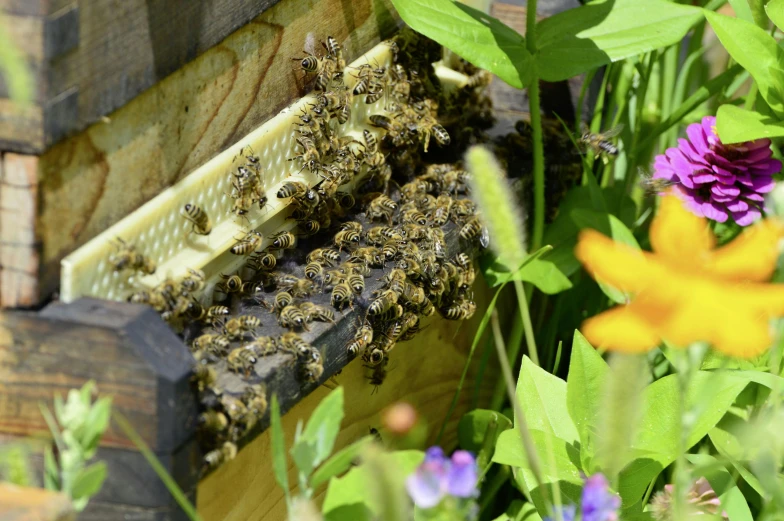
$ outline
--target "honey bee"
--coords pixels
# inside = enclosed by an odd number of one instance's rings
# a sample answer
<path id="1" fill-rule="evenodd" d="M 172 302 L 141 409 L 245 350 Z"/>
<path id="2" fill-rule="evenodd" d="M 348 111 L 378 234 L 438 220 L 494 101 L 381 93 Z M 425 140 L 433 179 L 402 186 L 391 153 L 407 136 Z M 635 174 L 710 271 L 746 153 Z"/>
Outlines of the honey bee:
<path id="1" fill-rule="evenodd" d="M 272 254 L 268 252 L 263 252 L 250 257 L 247 264 L 257 271 L 266 270 L 271 270 L 275 268 L 277 263 L 276 257 Z"/>
<path id="2" fill-rule="evenodd" d="M 357 330 L 352 341 L 347 345 L 347 353 L 350 358 L 354 358 L 364 351 L 373 341 L 374 332 L 372 327 L 368 322 L 364 322 Z"/>
<path id="3" fill-rule="evenodd" d="M 198 391 L 202 393 L 206 390 L 214 387 L 217 381 L 217 372 L 213 366 L 200 363 L 194 369 L 194 373 L 191 379 L 195 384 Z"/>
<path id="4" fill-rule="evenodd" d="M 263 417 L 267 410 L 268 406 L 266 395 L 266 387 L 262 384 L 256 384 L 247 386 L 243 394 L 242 399 L 246 405 L 248 412 L 245 418 L 245 426 L 247 430 L 252 429 L 259 420 Z"/>
<path id="5" fill-rule="evenodd" d="M 306 73 L 312 73 L 317 72 L 320 68 L 320 62 L 319 58 L 309 53 L 306 57 L 302 58 L 292 58 L 292 60 L 300 62 L 300 69 Z"/>
<path id="6" fill-rule="evenodd" d="M 280 337 L 280 341 L 283 348 L 290 353 L 294 354 L 298 360 L 304 363 L 312 363 L 321 361 L 321 356 L 318 350 L 309 343 L 300 337 L 297 333 L 291 332 L 287 332 Z"/>
<path id="7" fill-rule="evenodd" d="M 137 251 L 135 245 L 127 243 L 118 236 L 114 244 L 116 251 L 109 256 L 108 261 L 114 271 L 122 271 L 128 269 L 141 272 L 148 275 L 154 274 L 156 270 L 156 263 L 151 259 L 142 254 Z"/>
<path id="8" fill-rule="evenodd" d="M 222 446 L 207 453 L 204 457 L 205 464 L 210 468 L 215 468 L 225 462 L 233 460 L 236 456 L 238 450 L 236 444 L 229 441 L 225 441 Z"/>
<path id="9" fill-rule="evenodd" d="M 202 351 L 217 356 L 221 356 L 225 354 L 230 346 L 230 341 L 227 336 L 219 334 L 204 334 L 194 339 L 191 345 L 192 352 Z"/>
<path id="10" fill-rule="evenodd" d="M 480 69 L 469 77 L 466 83 L 465 88 L 471 88 L 484 87 L 490 83 L 492 79 L 492 75 L 488 70 Z"/>
<path id="11" fill-rule="evenodd" d="M 345 58 L 344 60 L 342 48 L 335 38 L 328 36 L 325 44 L 324 45 L 328 53 L 335 58 L 336 64 L 336 72 L 342 72 L 346 65 Z"/>
<path id="12" fill-rule="evenodd" d="M 460 199 L 453 201 L 452 207 L 452 212 L 456 220 L 461 220 L 475 215 L 477 210 L 475 204 L 469 199 Z"/>
<path id="13" fill-rule="evenodd" d="M 595 134 L 586 128 L 578 141 L 583 145 L 593 150 L 597 155 L 608 156 L 617 156 L 619 152 L 618 148 L 609 140 L 615 137 L 624 129 L 623 125 L 619 125 L 601 133 Z"/>
<path id="14" fill-rule="evenodd" d="M 279 232 L 271 237 L 272 241 L 272 247 L 278 249 L 290 249 L 296 247 L 296 237 L 290 232 Z"/>
<path id="15" fill-rule="evenodd" d="M 303 302 L 299 307 L 304 315 L 307 322 L 315 321 L 330 322 L 334 323 L 334 312 L 326 307 L 308 302 Z"/>
<path id="16" fill-rule="evenodd" d="M 459 235 L 463 240 L 471 241 L 479 237 L 480 243 L 483 247 L 487 247 L 490 238 L 487 235 L 487 229 L 482 224 L 478 217 L 474 216 L 466 220 L 465 224 L 460 228 Z"/>
<path id="17" fill-rule="evenodd" d="M 303 231 L 306 235 L 312 235 L 318 233 L 320 229 L 320 223 L 316 220 L 310 219 L 308 220 L 302 220 L 298 221 L 299 229 Z"/>
<path id="18" fill-rule="evenodd" d="M 340 124 L 344 124 L 350 119 L 351 115 L 351 105 L 347 100 L 341 107 L 340 105 L 337 115 L 337 119 Z"/>
<path id="19" fill-rule="evenodd" d="M 383 96 L 384 92 L 383 86 L 379 84 L 371 84 L 368 89 L 368 92 L 365 98 L 365 103 L 370 104 L 374 103 L 379 100 Z"/>
<path id="20" fill-rule="evenodd" d="M 230 311 L 228 307 L 224 306 L 217 305 L 213 305 L 206 309 L 202 308 L 201 313 L 197 316 L 192 317 L 197 320 L 202 320 L 209 323 L 214 323 L 222 317 L 229 315 Z"/>
<path id="21" fill-rule="evenodd" d="M 639 167 L 638 171 L 640 179 L 639 184 L 644 191 L 646 195 L 659 195 L 667 191 L 672 186 L 676 185 L 677 181 L 664 178 L 654 178 L 651 173 Z"/>
<path id="22" fill-rule="evenodd" d="M 381 315 L 397 303 L 398 298 L 398 294 L 391 290 L 384 290 L 378 297 L 371 302 L 368 308 L 368 316 L 374 316 Z"/>
<path id="23" fill-rule="evenodd" d="M 298 181 L 290 181 L 281 186 L 276 195 L 279 199 L 304 196 L 307 192 L 309 188 L 306 184 Z"/>
<path id="24" fill-rule="evenodd" d="M 464 320 L 470 318 L 474 313 L 476 309 L 476 304 L 469 300 L 461 300 L 441 310 L 443 317 L 452 320 Z"/>
<path id="25" fill-rule="evenodd" d="M 372 394 L 378 393 L 378 387 L 383 384 L 385 380 L 388 373 L 387 369 L 388 365 L 388 358 L 384 358 L 383 360 L 374 366 L 371 375 L 368 379 L 369 383 L 375 387 L 371 393 Z"/>
<path id="26" fill-rule="evenodd" d="M 315 85 L 315 89 L 321 91 L 327 91 L 336 77 L 337 76 L 342 78 L 342 73 L 337 71 L 338 66 L 337 61 L 334 56 L 328 55 L 321 59 L 321 66 L 316 78 Z"/>
<path id="27" fill-rule="evenodd" d="M 282 327 L 289 328 L 301 328 L 308 330 L 306 318 L 302 311 L 296 305 L 289 305 L 281 310 L 279 317 L 279 323 Z"/>
<path id="28" fill-rule="evenodd" d="M 314 280 L 322 276 L 324 270 L 323 266 L 319 263 L 314 261 L 306 264 L 304 271 L 305 277 L 309 279 Z"/>
<path id="29" fill-rule="evenodd" d="M 368 217 L 372 220 L 381 219 L 386 219 L 391 223 L 394 213 L 397 208 L 397 203 L 396 203 L 386 195 L 381 194 L 370 202 L 367 212 Z"/>
<path id="30" fill-rule="evenodd" d="M 358 245 L 361 239 L 361 237 L 359 233 L 353 230 L 340 230 L 334 237 L 334 242 L 336 246 L 338 246 L 340 252 L 344 247 L 349 248 Z"/>
<path id="31" fill-rule="evenodd" d="M 212 224 L 206 212 L 200 207 L 191 203 L 186 203 L 183 209 L 183 216 L 192 223 L 192 232 L 201 235 L 209 235 L 212 229 Z"/>
<path id="32" fill-rule="evenodd" d="M 356 294 L 359 295 L 363 292 L 365 288 L 365 284 L 364 277 L 359 273 L 355 272 L 353 271 L 347 275 L 346 280 L 347 283 Z"/>
<path id="33" fill-rule="evenodd" d="M 364 153 L 363 160 L 370 168 L 378 168 L 384 163 L 385 159 L 383 154 L 379 151 L 377 139 L 372 133 L 367 130 L 363 130 L 363 141 Z"/>
<path id="34" fill-rule="evenodd" d="M 411 339 L 419 330 L 420 316 L 416 313 L 410 312 L 406 312 L 403 317 L 404 331 L 400 337 L 398 341 L 406 341 Z M 426 302 L 430 303 L 430 307 L 433 307 L 429 300 Z"/>
<path id="35" fill-rule="evenodd" d="M 180 286 L 184 292 L 191 293 L 198 291 L 204 286 L 205 276 L 201 270 L 197 270 L 190 268 L 187 269 L 188 274 L 180 280 Z"/>
<path id="36" fill-rule="evenodd" d="M 142 304 L 149 304 L 151 300 L 151 293 L 145 290 L 141 290 L 131 294 L 127 297 L 127 301 L 131 303 Z"/>
<path id="37" fill-rule="evenodd" d="M 217 285 L 220 290 L 227 294 L 240 292 L 243 286 L 243 282 L 241 278 L 237 275 L 231 275 L 219 274 L 222 281 Z"/>
<path id="38" fill-rule="evenodd" d="M 363 357 L 363 361 L 371 367 L 376 367 L 384 361 L 385 357 L 384 351 L 380 348 L 375 346 L 375 344 L 371 344 Z"/>
<path id="39" fill-rule="evenodd" d="M 249 231 L 244 238 L 243 238 L 230 248 L 230 252 L 235 255 L 247 255 L 256 251 L 262 245 L 263 237 L 261 233 L 257 231 Z"/>
<path id="40" fill-rule="evenodd" d="M 436 207 L 432 216 L 432 221 L 435 226 L 444 226 L 448 220 L 451 212 L 453 201 L 452 197 L 447 194 L 441 194 L 436 200 Z"/>
<path id="41" fill-rule="evenodd" d="M 274 301 L 274 309 L 278 312 L 282 311 L 286 307 L 292 304 L 293 300 L 293 296 L 286 291 L 281 291 L 276 294 Z"/>
<path id="42" fill-rule="evenodd" d="M 323 364 L 321 360 L 317 362 L 313 362 L 307 363 L 301 366 L 299 372 L 299 377 L 307 383 L 316 383 L 320 379 L 323 374 L 324 369 Z"/>
<path id="43" fill-rule="evenodd" d="M 357 248 L 348 259 L 348 262 L 366 266 L 372 265 L 378 267 L 384 267 L 386 259 L 381 248 L 370 246 L 372 247 L 367 247 Z"/>
<path id="44" fill-rule="evenodd" d="M 257 361 L 254 351 L 246 346 L 242 346 L 234 349 L 228 354 L 227 361 L 227 366 L 230 371 L 237 373 L 242 373 L 249 374 Z"/>
<path id="45" fill-rule="evenodd" d="M 223 325 L 224 334 L 231 339 L 242 337 L 245 333 L 253 333 L 255 329 L 261 326 L 261 322 L 259 318 L 251 315 L 243 315 L 229 320 Z"/>
<path id="46" fill-rule="evenodd" d="M 307 278 L 302 279 L 294 277 L 292 277 L 288 286 L 287 291 L 294 297 L 306 297 L 312 294 L 314 288 L 314 284 L 312 280 Z"/>
<path id="47" fill-rule="evenodd" d="M 209 410 L 199 415 L 198 422 L 201 427 L 212 433 L 218 433 L 227 429 L 229 423 L 227 418 L 223 413 L 211 410 Z"/>
<path id="48" fill-rule="evenodd" d="M 334 287 L 331 294 L 331 304 L 335 309 L 342 310 L 347 305 L 352 308 L 354 296 L 352 289 L 346 281 L 342 281 L 337 284 Z"/>
<path id="49" fill-rule="evenodd" d="M 337 197 L 337 201 L 339 205 L 342 209 L 346 210 L 350 209 L 354 207 L 356 203 L 355 199 L 353 195 L 347 192 L 338 192 Z"/>
<path id="50" fill-rule="evenodd" d="M 345 280 L 345 271 L 342 269 L 333 269 L 324 271 L 322 277 L 323 289 L 327 288 L 331 288 Z"/>
<path id="51" fill-rule="evenodd" d="M 421 212 L 416 208 L 411 208 L 401 212 L 401 222 L 407 224 L 411 223 L 418 224 L 421 226 L 427 225 L 427 217 Z"/>

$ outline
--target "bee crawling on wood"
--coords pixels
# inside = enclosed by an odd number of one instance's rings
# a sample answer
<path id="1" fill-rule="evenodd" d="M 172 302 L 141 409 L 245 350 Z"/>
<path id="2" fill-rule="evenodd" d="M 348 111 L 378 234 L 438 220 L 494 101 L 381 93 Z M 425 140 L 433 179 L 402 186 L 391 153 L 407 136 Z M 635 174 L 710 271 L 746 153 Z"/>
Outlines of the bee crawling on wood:
<path id="1" fill-rule="evenodd" d="M 136 246 L 125 242 L 122 238 L 116 237 L 114 244 L 116 251 L 109 256 L 108 261 L 111 265 L 114 271 L 122 271 L 128 269 L 141 272 L 148 275 L 154 274 L 156 270 L 156 264 L 153 260 L 137 251 Z"/>

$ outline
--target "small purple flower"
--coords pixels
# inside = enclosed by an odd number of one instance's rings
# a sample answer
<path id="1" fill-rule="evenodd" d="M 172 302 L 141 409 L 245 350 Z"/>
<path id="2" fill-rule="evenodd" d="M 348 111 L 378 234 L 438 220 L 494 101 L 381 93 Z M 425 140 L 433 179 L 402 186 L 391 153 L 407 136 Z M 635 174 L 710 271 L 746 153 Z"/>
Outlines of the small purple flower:
<path id="1" fill-rule="evenodd" d="M 461 498 L 471 498 L 477 496 L 478 469 L 475 458 L 469 451 L 456 451 L 452 456 L 451 460 L 444 455 L 443 450 L 435 445 L 427 450 L 423 462 L 412 475 L 407 478 L 406 487 L 410 496 L 416 505 L 421 508 L 431 508 L 439 504 L 445 495 Z"/>
<path id="2" fill-rule="evenodd" d="M 699 123 L 689 125 L 686 132 L 689 139 L 679 139 L 677 147 L 667 149 L 664 154 L 655 157 L 653 178 L 666 180 L 674 184 L 674 193 L 682 199 L 693 213 L 723 223 L 731 216 L 738 225 L 745 226 L 760 218 L 764 203 L 764 194 L 770 192 L 774 186 L 772 176 L 783 168 L 781 162 L 771 157 L 770 139 L 762 139 L 730 145 L 722 144 L 716 132 L 716 117 L 708 116 Z"/>
<path id="3" fill-rule="evenodd" d="M 621 504 L 620 498 L 609 490 L 609 484 L 603 474 L 598 473 L 588 477 L 585 481 L 581 498 L 581 503 L 582 521 L 618 521 L 618 510 Z"/>

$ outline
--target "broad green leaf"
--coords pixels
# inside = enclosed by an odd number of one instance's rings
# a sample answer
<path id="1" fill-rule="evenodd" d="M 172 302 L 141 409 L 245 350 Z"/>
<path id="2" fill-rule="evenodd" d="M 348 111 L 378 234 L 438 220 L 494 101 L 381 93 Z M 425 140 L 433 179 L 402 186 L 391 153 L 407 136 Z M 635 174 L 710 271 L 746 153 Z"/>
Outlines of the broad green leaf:
<path id="1" fill-rule="evenodd" d="M 475 409 L 465 414 L 460 420 L 458 426 L 458 441 L 460 448 L 471 451 L 475 453 L 481 449 L 485 441 L 485 437 L 489 428 L 493 425 L 497 426 L 496 431 L 499 435 L 503 431 L 513 426 L 511 420 L 499 412 L 485 409 Z"/>
<path id="2" fill-rule="evenodd" d="M 572 347 L 572 352 L 567 380 L 567 407 L 571 418 L 578 431 L 582 453 L 593 449 L 592 433 L 597 429 L 603 390 L 608 372 L 608 366 L 598 353 L 579 332 L 575 330 Z"/>
<path id="3" fill-rule="evenodd" d="M 736 17 L 740 19 L 751 23 L 755 23 L 753 15 L 751 9 L 749 5 L 748 0 L 729 0 L 729 3 L 732 7 L 735 13 Z"/>
<path id="4" fill-rule="evenodd" d="M 493 521 L 542 521 L 535 507 L 532 503 L 519 500 L 514 500 L 509 506 L 504 513 L 492 520 Z"/>
<path id="5" fill-rule="evenodd" d="M 299 472 L 307 478 L 310 476 L 315 466 L 314 462 L 316 461 L 318 452 L 313 443 L 305 440 L 297 440 L 291 448 L 290 453 Z"/>
<path id="6" fill-rule="evenodd" d="M 765 495 L 765 491 L 756 476 L 747 468 L 743 462 L 747 459 L 747 446 L 737 436 L 735 431 L 744 426 L 744 420 L 736 415 L 729 413 L 714 428 L 709 431 L 708 436 L 719 454 L 728 460 L 748 485 L 763 498 Z"/>
<path id="7" fill-rule="evenodd" d="M 330 480 L 322 508 L 322 512 L 330 519 L 354 519 L 333 517 L 328 514 L 335 510 L 357 504 L 366 506 L 375 517 L 379 514 L 379 508 L 368 484 L 378 477 L 364 463 L 362 465 L 353 468 L 342 477 L 334 477 Z M 414 472 L 417 467 L 424 459 L 424 453 L 420 451 L 406 450 L 382 454 L 378 456 L 380 464 L 393 468 L 396 475 L 404 478 Z"/>
<path id="8" fill-rule="evenodd" d="M 778 83 L 777 73 L 784 61 L 781 50 L 774 39 L 764 30 L 751 23 L 735 18 L 726 16 L 713 12 L 705 11 L 706 16 L 712 27 L 725 48 L 732 57 L 751 74 L 757 83 L 760 93 L 774 112 L 780 115 L 784 114 L 784 97 L 782 93 L 783 86 Z"/>
<path id="9" fill-rule="evenodd" d="M 510 280 L 520 280 L 534 284 L 541 292 L 548 294 L 555 294 L 571 288 L 573 284 L 553 262 L 546 259 L 537 258 L 531 261 L 518 271 Z M 504 265 L 488 257 L 487 260 L 492 260 L 491 264 L 483 266 L 484 274 L 489 285 L 495 287 L 507 279 L 509 273 Z"/>
<path id="10" fill-rule="evenodd" d="M 315 452 L 315 457 L 312 463 L 313 467 L 317 466 L 331 454 L 344 414 L 344 393 L 342 387 L 338 387 L 321 401 L 310 417 L 299 441 L 311 444 Z"/>
<path id="11" fill-rule="evenodd" d="M 780 30 L 784 30 L 784 0 L 771 0 L 764 5 L 765 12 L 770 19 Z"/>
<path id="12" fill-rule="evenodd" d="M 579 435 L 576 427 L 569 415 L 567 404 L 567 383 L 534 364 L 528 357 L 524 355 L 516 392 L 519 401 L 524 413 L 529 428 L 543 431 L 551 434 L 571 444 L 579 441 Z"/>
<path id="13" fill-rule="evenodd" d="M 317 488 L 321 484 L 326 482 L 333 477 L 343 473 L 351 467 L 359 456 L 361 452 L 368 444 L 373 442 L 373 436 L 366 436 L 337 452 L 320 466 L 313 474 L 310 483 L 313 488 Z"/>
<path id="14" fill-rule="evenodd" d="M 270 421 L 272 460 L 272 465 L 273 473 L 278 484 L 279 484 L 288 498 L 289 488 L 286 458 L 285 443 L 281 419 L 280 409 L 277 395 L 273 394 L 271 401 L 270 414 Z"/>
<path id="15" fill-rule="evenodd" d="M 85 451 L 85 457 L 88 459 L 94 455 L 101 437 L 108 427 L 110 419 L 111 407 L 111 397 L 103 397 L 96 401 L 91 408 L 84 422 L 80 443 Z"/>
<path id="16" fill-rule="evenodd" d="M 451 0 L 392 0 L 393 4 L 404 21 L 413 29 L 436 41 L 478 67 L 488 70 L 513 87 L 522 88 L 530 84 L 533 77 L 533 60 L 526 48 L 525 39 L 518 33 L 498 20 L 478 10 Z"/>
<path id="17" fill-rule="evenodd" d="M 701 9 L 662 0 L 601 0 L 554 15 L 541 21 L 537 26 L 537 43 L 536 66 L 542 79 L 549 81 L 561 81 L 606 64 L 678 43 L 688 31 L 702 16 Z"/>
<path id="18" fill-rule="evenodd" d="M 784 137 L 784 121 L 752 111 L 746 110 L 740 107 L 725 104 L 719 107 L 717 114 L 717 131 L 723 143 L 735 143 L 764 138 Z"/>
<path id="19" fill-rule="evenodd" d="M 100 461 L 82 470 L 75 479 L 72 491 L 72 496 L 74 499 L 89 498 L 98 493 L 107 475 L 107 467 L 104 461 Z"/>
<path id="20" fill-rule="evenodd" d="M 670 375 L 655 382 L 645 389 L 642 399 L 640 426 L 631 447 L 633 461 L 620 473 L 619 491 L 626 506 L 638 502 L 652 478 L 660 471 L 676 459 L 680 451 L 681 427 L 680 397 L 678 375 Z M 748 378 L 725 372 L 713 372 L 697 371 L 689 381 L 685 396 L 686 408 L 693 417 L 691 428 L 687 435 L 684 449 L 688 449 L 699 441 L 721 420 L 736 398 L 749 382 Z"/>
<path id="21" fill-rule="evenodd" d="M 354 503 L 340 506 L 329 511 L 324 514 L 324 521 L 345 521 L 349 520 L 354 521 L 374 521 L 375 517 L 372 512 L 365 504 L 359 503 Z"/>
<path id="22" fill-rule="evenodd" d="M 558 483 L 564 503 L 579 503 L 580 499 L 582 480 L 579 449 L 573 445 L 549 433 L 536 429 L 529 429 L 541 466 L 543 484 L 548 485 Z M 510 429 L 500 435 L 493 458 L 494 462 L 515 467 L 515 475 L 522 479 L 521 488 L 531 491 L 533 500 L 540 514 L 546 512 L 544 502 L 535 477 L 530 467 L 520 436 L 519 429 Z"/>

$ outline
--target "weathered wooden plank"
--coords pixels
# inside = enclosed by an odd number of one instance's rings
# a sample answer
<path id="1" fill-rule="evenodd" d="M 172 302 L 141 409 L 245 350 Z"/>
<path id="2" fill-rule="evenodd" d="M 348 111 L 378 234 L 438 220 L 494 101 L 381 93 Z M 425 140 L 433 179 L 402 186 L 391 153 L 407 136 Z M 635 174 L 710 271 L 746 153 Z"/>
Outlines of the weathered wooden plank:
<path id="1" fill-rule="evenodd" d="M 347 4 L 341 0 L 316 0 L 312 3 L 288 2 L 278 4 L 114 113 L 106 120 L 52 147 L 40 157 L 37 167 L 40 194 L 34 226 L 39 242 L 39 296 L 44 297 L 54 292 L 58 282 L 60 259 L 214 156 L 268 119 L 304 92 L 300 74 L 292 64 L 291 57 L 300 56 L 306 37 L 310 32 L 321 39 L 331 34 L 346 44 L 346 58 L 351 61 L 397 28 L 397 19 L 388 0 L 361 0 Z"/>
<path id="2" fill-rule="evenodd" d="M 0 433 L 25 436 L 48 430 L 40 413 L 39 402 L 49 403 L 55 394 L 65 395 L 70 389 L 79 387 L 88 380 L 94 379 L 101 393 L 113 396 L 113 406 L 128 418 L 145 441 L 155 450 L 166 452 L 181 446 L 192 437 L 195 420 L 195 407 L 188 381 L 192 360 L 187 350 L 171 331 L 153 311 L 142 306 L 102 303 L 87 298 L 64 308 L 51 308 L 46 315 L 17 312 L 0 313 Z M 130 448 L 134 445 L 113 426 L 107 432 L 102 442 L 105 446 Z"/>
<path id="3" fill-rule="evenodd" d="M 367 380 L 368 371 L 359 359 L 352 362 L 335 378 L 344 389 L 346 399 L 345 416 L 336 446 L 337 450 L 368 434 L 371 427 L 380 427 L 379 415 L 386 406 L 403 400 L 416 407 L 421 417 L 430 427 L 428 443 L 432 443 L 444 419 L 461 376 L 481 314 L 479 312 L 468 322 L 455 322 L 436 317 L 422 322 L 425 329 L 411 341 L 398 344 L 391 355 L 389 376 L 375 393 Z M 205 521 L 281 521 L 286 519 L 285 504 L 283 493 L 269 471 L 271 464 L 270 434 L 267 430 L 241 449 L 236 459 L 223 465 L 200 482 L 197 492 L 198 509 Z M 482 342 L 471 363 L 463 391 L 445 432 L 442 445 L 448 449 L 456 445 L 456 425 L 462 415 L 470 409 L 480 365 Z M 300 401 L 282 418 L 287 447 L 291 447 L 297 422 L 308 418 L 329 390 L 322 386 Z M 478 391 L 478 407 L 487 404 L 495 387 L 498 371 L 492 364 L 485 373 Z M 479 310 L 485 309 L 491 293 L 483 283 L 478 283 L 476 297 Z M 289 461 L 289 483 L 297 484 L 293 462 Z"/>
<path id="4" fill-rule="evenodd" d="M 19 487 L 5 483 L 0 483 L 0 518 L 4 521 L 74 521 L 75 515 L 72 504 L 65 495 L 47 490 L 35 488 Z"/>
<path id="5" fill-rule="evenodd" d="M 38 205 L 37 199 L 38 195 L 38 157 L 7 153 L 2 157 L 0 168 L 0 308 L 33 306 L 39 301 L 38 282 L 39 257 L 34 223 Z"/>

